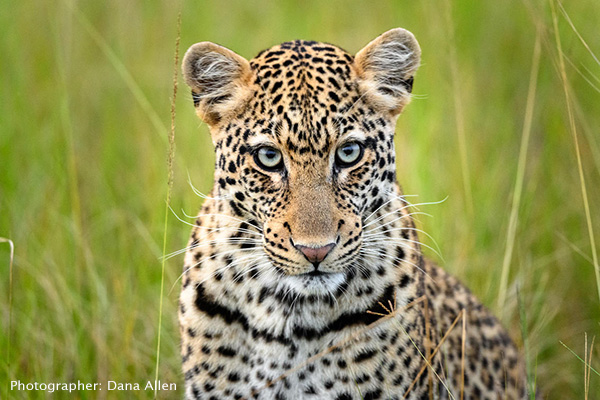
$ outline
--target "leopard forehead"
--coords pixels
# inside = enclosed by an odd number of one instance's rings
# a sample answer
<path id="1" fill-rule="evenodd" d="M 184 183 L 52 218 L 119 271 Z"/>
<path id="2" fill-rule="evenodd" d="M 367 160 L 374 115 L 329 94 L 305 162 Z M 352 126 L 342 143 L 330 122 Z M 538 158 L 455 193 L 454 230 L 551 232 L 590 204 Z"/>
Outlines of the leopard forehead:
<path id="1" fill-rule="evenodd" d="M 353 70 L 353 57 L 340 48 L 316 42 L 297 41 L 284 43 L 262 52 L 249 63 L 256 74 L 256 82 L 264 93 L 264 98 L 269 98 L 271 107 L 280 114 L 286 108 L 291 114 L 310 110 L 325 114 L 334 113 L 344 110 L 344 105 L 339 102 L 350 101 L 350 96 L 357 96 L 356 75 Z"/>
<path id="2" fill-rule="evenodd" d="M 254 127 L 248 134 L 251 144 L 266 138 L 281 146 L 293 159 L 306 158 L 327 158 L 331 150 L 339 141 L 352 135 L 356 139 L 364 139 L 378 124 L 382 127 L 385 123 L 382 117 L 374 118 L 376 112 L 361 100 L 354 63 L 354 57 L 338 47 L 318 42 L 298 40 L 281 44 L 264 51 L 250 61 L 253 77 L 254 94 L 248 104 L 242 121 L 247 127 L 249 123 Z M 386 137 L 394 134 L 388 130 Z"/>

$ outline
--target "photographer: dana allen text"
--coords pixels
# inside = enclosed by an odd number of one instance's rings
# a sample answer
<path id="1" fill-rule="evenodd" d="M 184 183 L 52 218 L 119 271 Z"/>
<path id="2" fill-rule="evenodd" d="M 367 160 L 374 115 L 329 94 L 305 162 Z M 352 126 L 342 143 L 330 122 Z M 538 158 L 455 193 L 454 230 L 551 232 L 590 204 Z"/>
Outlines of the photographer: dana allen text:
<path id="1" fill-rule="evenodd" d="M 105 384 L 97 382 L 95 383 L 87 383 L 79 381 L 75 382 L 22 382 L 19 380 L 13 380 L 10 385 L 11 391 L 41 391 L 51 393 L 59 391 L 70 392 L 97 391 L 107 390 L 112 391 L 173 391 L 177 390 L 176 383 L 164 383 L 159 380 L 153 381 L 148 381 L 140 383 L 135 382 L 121 382 L 110 380 Z"/>

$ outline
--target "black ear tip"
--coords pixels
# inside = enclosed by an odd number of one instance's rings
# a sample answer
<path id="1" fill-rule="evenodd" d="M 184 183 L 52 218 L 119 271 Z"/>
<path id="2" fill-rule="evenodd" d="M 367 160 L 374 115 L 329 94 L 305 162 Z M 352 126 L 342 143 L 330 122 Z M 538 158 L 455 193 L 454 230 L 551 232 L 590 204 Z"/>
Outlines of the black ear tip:
<path id="1" fill-rule="evenodd" d="M 201 96 L 197 93 L 192 90 L 191 92 L 193 101 L 195 107 L 199 107 L 197 106 L 199 105 L 201 100 Z"/>
<path id="2" fill-rule="evenodd" d="M 402 83 L 401 83 L 406 89 L 408 93 L 412 93 L 413 85 L 414 81 L 414 77 L 412 76 L 409 77 L 409 78 L 402 80 Z"/>

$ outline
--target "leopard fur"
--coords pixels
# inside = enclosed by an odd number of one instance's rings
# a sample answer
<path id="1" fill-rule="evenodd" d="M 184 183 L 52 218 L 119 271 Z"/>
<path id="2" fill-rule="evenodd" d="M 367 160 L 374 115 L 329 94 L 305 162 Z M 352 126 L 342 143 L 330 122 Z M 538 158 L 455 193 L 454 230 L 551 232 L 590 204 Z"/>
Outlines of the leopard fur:
<path id="1" fill-rule="evenodd" d="M 183 61 L 184 78 L 191 88 L 197 114 L 209 125 L 216 154 L 214 188 L 203 205 L 193 229 L 185 260 L 179 314 L 186 399 L 439 399 L 518 399 L 527 397 L 523 360 L 502 326 L 461 283 L 423 257 L 410 206 L 396 182 L 394 139 L 396 118 L 409 101 L 414 76 L 420 61 L 420 47 L 411 33 L 397 28 L 379 36 L 354 56 L 331 44 L 297 40 L 269 48 L 250 61 L 227 49 L 207 41 L 190 47 Z"/>

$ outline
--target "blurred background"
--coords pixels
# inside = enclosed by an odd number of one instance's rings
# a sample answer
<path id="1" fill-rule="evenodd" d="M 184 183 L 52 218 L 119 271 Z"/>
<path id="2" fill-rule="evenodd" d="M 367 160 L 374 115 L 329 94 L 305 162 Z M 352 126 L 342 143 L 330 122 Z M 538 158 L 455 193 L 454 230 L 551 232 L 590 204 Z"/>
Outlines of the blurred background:
<path id="1" fill-rule="evenodd" d="M 177 219 L 195 214 L 202 202 L 191 186 L 207 194 L 212 186 L 213 157 L 208 130 L 195 116 L 189 91 L 179 76 L 171 211 L 166 212 L 171 98 L 178 15 L 181 11 L 180 57 L 193 42 L 211 40 L 250 58 L 271 45 L 299 38 L 331 42 L 354 54 L 379 34 L 393 27 L 406 27 L 417 36 L 423 51 L 423 63 L 415 82 L 415 99 L 399 119 L 396 139 L 399 180 L 413 203 L 446 201 L 418 207 L 430 216 L 420 216 L 418 225 L 435 239 L 441 255 L 426 253 L 460 278 L 498 315 L 527 355 L 530 373 L 547 398 L 586 398 L 588 374 L 590 399 L 600 394 L 600 375 L 585 368 L 593 339 L 600 334 L 600 300 L 595 250 L 600 244 L 600 36 L 597 29 L 600 4 L 597 0 L 558 3 L 548 0 L 464 1 L 182 1 L 13 1 L 0 7 L 0 76 L 2 99 L 0 110 L 0 237 L 11 240 L 15 248 L 11 285 L 10 245 L 0 242 L 0 364 L 1 398 L 45 398 L 44 392 L 7 392 L 9 379 L 25 382 L 103 382 L 110 380 L 141 382 L 154 379 L 159 353 L 159 380 L 176 383 L 182 390 L 176 310 L 182 255 L 165 260 L 161 347 L 158 351 L 162 256 L 185 247 L 190 227 Z M 151 397 L 151 392 L 105 392 L 72 394 L 56 393 L 55 398 Z M 593 344 L 591 366 L 600 370 L 599 344 Z M 181 398 L 181 393 L 160 393 L 158 398 Z"/>

